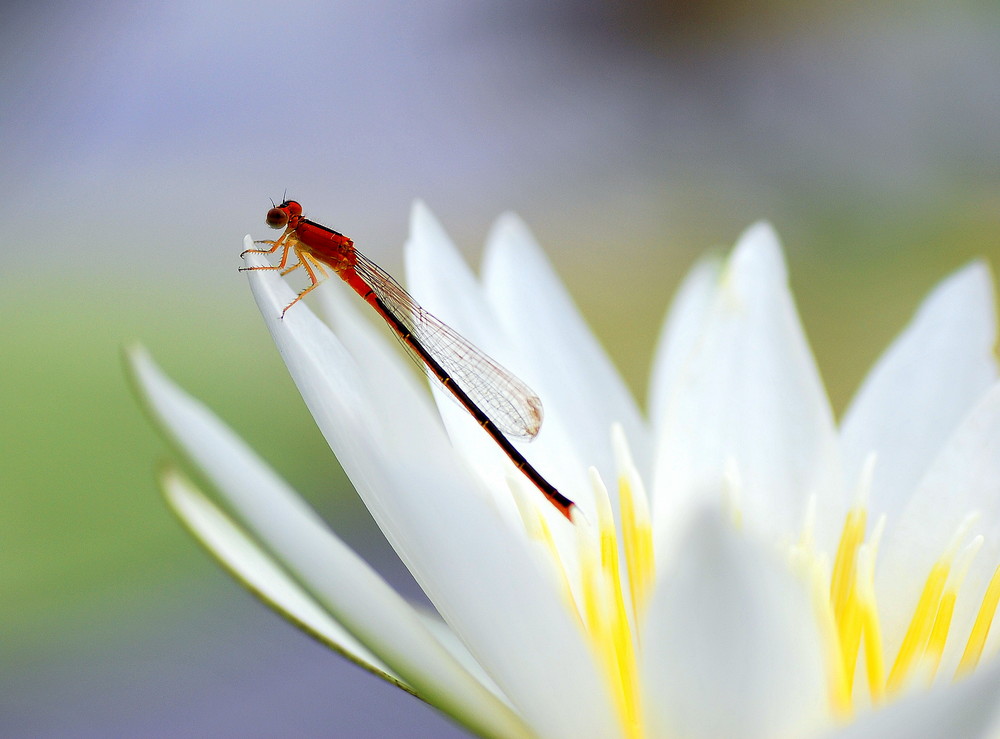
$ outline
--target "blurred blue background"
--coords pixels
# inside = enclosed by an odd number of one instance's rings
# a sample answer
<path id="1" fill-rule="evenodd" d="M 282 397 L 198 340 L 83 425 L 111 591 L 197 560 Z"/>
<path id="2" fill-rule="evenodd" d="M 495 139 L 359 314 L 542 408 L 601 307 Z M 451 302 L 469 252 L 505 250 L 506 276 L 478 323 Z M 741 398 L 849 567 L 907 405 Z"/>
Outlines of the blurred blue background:
<path id="1" fill-rule="evenodd" d="M 410 202 L 424 198 L 474 263 L 493 218 L 511 208 L 528 221 L 637 395 L 642 399 L 654 340 L 670 295 L 690 262 L 707 248 L 730 244 L 754 219 L 770 218 L 786 243 L 796 297 L 836 409 L 841 410 L 866 369 L 934 282 L 973 256 L 1000 258 L 1000 9 L 992 0 L 863 4 L 768 2 L 435 1 L 419 3 L 6 2 L 0 24 L 0 177 L 6 210 L 0 293 L 4 362 L 0 427 L 0 736 L 443 736 L 460 734 L 432 710 L 325 652 L 258 605 L 212 563 L 166 511 L 153 484 L 153 468 L 168 452 L 137 409 L 118 367 L 121 344 L 142 340 L 172 375 L 226 418 L 403 590 L 413 594 L 316 433 L 262 328 L 237 267 L 242 235 L 266 236 L 263 214 L 287 189 L 314 218 L 350 235 L 379 263 L 399 275 Z"/>

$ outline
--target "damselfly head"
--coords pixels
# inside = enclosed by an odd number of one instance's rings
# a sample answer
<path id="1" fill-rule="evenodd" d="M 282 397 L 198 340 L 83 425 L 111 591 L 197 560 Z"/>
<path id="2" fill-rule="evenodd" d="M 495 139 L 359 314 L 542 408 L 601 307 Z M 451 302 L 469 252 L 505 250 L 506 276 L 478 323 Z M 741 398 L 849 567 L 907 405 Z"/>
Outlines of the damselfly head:
<path id="1" fill-rule="evenodd" d="M 302 215 L 302 206 L 296 201 L 285 200 L 285 201 L 269 210 L 265 219 L 267 224 L 271 227 L 277 229 L 283 228 L 293 219 Z"/>

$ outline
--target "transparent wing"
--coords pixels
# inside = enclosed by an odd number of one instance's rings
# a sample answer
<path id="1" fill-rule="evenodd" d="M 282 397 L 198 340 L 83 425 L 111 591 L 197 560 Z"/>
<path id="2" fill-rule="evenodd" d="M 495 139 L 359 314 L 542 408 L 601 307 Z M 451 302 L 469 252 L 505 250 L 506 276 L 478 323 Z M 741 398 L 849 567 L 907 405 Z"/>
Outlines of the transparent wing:
<path id="1" fill-rule="evenodd" d="M 393 278 L 359 252 L 355 252 L 356 256 L 355 271 L 370 287 L 385 306 L 440 365 L 451 378 L 505 435 L 530 439 L 537 435 L 542 422 L 543 412 L 541 401 L 528 386 L 441 321 L 420 306 Z M 426 373 L 435 376 L 410 346 L 402 342 Z"/>

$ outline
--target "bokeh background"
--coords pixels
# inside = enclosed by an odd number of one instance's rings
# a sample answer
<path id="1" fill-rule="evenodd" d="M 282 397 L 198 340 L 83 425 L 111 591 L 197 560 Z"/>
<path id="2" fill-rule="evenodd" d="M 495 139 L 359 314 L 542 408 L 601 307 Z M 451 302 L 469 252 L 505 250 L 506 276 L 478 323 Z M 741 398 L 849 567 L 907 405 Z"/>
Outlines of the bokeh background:
<path id="1" fill-rule="evenodd" d="M 492 219 L 513 208 L 532 226 L 593 327 L 641 399 L 660 319 L 683 272 L 705 248 L 728 245 L 755 219 L 770 218 L 783 236 L 799 306 L 837 410 L 841 411 L 871 362 L 937 279 L 973 257 L 1000 258 L 1000 7 L 992 0 L 892 3 L 560 0 L 282 3 L 177 1 L 79 3 L 40 0 L 3 3 L 0 18 L 0 182 L 5 208 L 0 296 L 3 365 L 0 396 L 0 736 L 448 736 L 460 733 L 429 708 L 339 660 L 270 614 L 219 570 L 171 517 L 154 487 L 153 469 L 169 452 L 136 408 L 119 367 L 120 346 L 140 339 L 173 376 L 230 422 L 402 589 L 412 593 L 314 429 L 272 348 L 237 269 L 243 233 L 265 236 L 263 213 L 287 189 L 317 219 L 353 236 L 370 256 L 398 275 L 411 199 L 424 198 L 475 264 Z"/>

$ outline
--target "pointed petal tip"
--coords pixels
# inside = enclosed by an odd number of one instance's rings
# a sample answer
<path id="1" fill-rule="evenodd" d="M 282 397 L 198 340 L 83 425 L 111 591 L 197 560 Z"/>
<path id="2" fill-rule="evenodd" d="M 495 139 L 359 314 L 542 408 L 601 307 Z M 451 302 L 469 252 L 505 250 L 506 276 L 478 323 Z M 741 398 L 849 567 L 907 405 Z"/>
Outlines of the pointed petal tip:
<path id="1" fill-rule="evenodd" d="M 919 310 L 920 315 L 930 311 L 942 311 L 942 306 L 948 306 L 956 313 L 968 316 L 971 321 L 965 325 L 973 325 L 971 319 L 975 316 L 981 323 L 982 337 L 990 339 L 988 348 L 991 352 L 996 338 L 996 296 L 992 268 L 986 260 L 977 257 L 955 271 L 937 284 L 922 304 Z"/>
<path id="2" fill-rule="evenodd" d="M 995 297 L 993 272 L 990 264 L 984 258 L 976 258 L 963 265 L 941 281 L 933 291 L 942 294 L 949 294 L 953 293 L 963 295 L 968 294 L 974 299 L 985 302 L 990 309 L 994 308 Z"/>
<path id="3" fill-rule="evenodd" d="M 512 210 L 508 210 L 501 213 L 494 221 L 487 241 L 489 243 L 501 237 L 517 236 L 519 237 L 530 236 L 530 229 L 526 223 L 519 214 Z"/>
<path id="4" fill-rule="evenodd" d="M 779 238 L 776 230 L 772 223 L 766 219 L 761 219 L 748 226 L 741 235 L 740 241 L 753 239 L 756 240 L 769 240 L 773 242 L 779 242 Z"/>
<path id="5" fill-rule="evenodd" d="M 425 200 L 421 198 L 414 198 L 411 205 L 411 218 L 414 218 L 426 213 L 430 213 L 430 210 Z"/>
<path id="6" fill-rule="evenodd" d="M 784 272 L 784 259 L 781 243 L 776 231 L 770 222 L 762 220 L 755 223 L 746 229 L 738 239 L 730 260 L 732 264 L 742 264 L 751 260 L 755 262 L 763 260 Z"/>
<path id="7" fill-rule="evenodd" d="M 508 210 L 499 215 L 493 223 L 486 240 L 482 260 L 482 269 L 485 284 L 490 284 L 498 268 L 505 262 L 523 260 L 525 251 L 540 251 L 534 236 L 526 222 L 516 212 Z"/>
<path id="8" fill-rule="evenodd" d="M 288 282 L 283 279 L 276 269 L 244 269 L 251 291 L 268 327 L 273 331 L 275 328 L 288 325 L 289 321 L 283 321 L 286 307 L 291 305 L 296 299 L 296 293 Z M 242 256 L 247 267 L 273 267 L 266 254 L 252 252 Z M 299 301 L 293 310 L 287 314 L 293 323 L 300 320 L 303 315 L 311 312 L 306 301 Z"/>
<path id="9" fill-rule="evenodd" d="M 131 370 L 137 366 L 140 362 L 148 361 L 150 357 L 148 349 L 140 341 L 133 340 L 126 343 L 121 346 L 121 354 L 123 359 L 126 364 L 126 369 Z"/>
<path id="10" fill-rule="evenodd" d="M 409 272 L 410 259 L 418 252 L 426 250 L 437 251 L 447 249 L 454 249 L 452 242 L 441 222 L 424 201 L 418 199 L 414 201 L 411 211 L 409 234 L 404 246 L 404 250 Z"/>
<path id="11" fill-rule="evenodd" d="M 734 287 L 738 285 L 756 285 L 765 286 L 769 289 L 779 284 L 787 283 L 787 269 L 782 247 L 777 234 L 769 222 L 759 221 L 751 226 L 742 233 L 729 256 L 724 274 L 727 283 Z"/>
<path id="12" fill-rule="evenodd" d="M 961 267 L 959 271 L 973 268 L 982 270 L 991 275 L 993 270 L 989 260 L 982 256 L 972 258 L 962 269 Z"/>
<path id="13" fill-rule="evenodd" d="M 159 464 L 155 470 L 156 480 L 161 493 L 172 510 L 179 514 L 183 513 L 183 501 L 184 497 L 196 496 L 203 497 L 201 493 L 195 489 L 192 483 L 180 471 L 174 463 L 166 461 Z"/>
<path id="14" fill-rule="evenodd" d="M 410 239 L 426 235 L 429 230 L 434 231 L 442 231 L 443 229 L 437 217 L 424 200 L 418 198 L 413 201 L 410 213 Z"/>
<path id="15" fill-rule="evenodd" d="M 126 378 L 140 406 L 149 411 L 150 407 L 150 386 L 163 379 L 163 372 L 156 363 L 148 349 L 141 342 L 135 341 L 122 346 L 121 355 Z"/>

